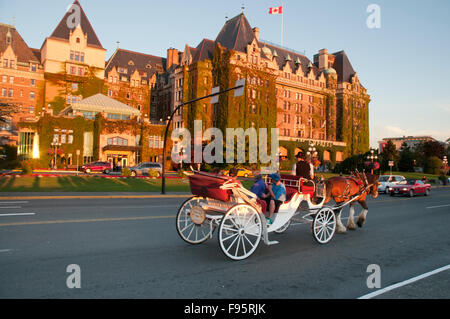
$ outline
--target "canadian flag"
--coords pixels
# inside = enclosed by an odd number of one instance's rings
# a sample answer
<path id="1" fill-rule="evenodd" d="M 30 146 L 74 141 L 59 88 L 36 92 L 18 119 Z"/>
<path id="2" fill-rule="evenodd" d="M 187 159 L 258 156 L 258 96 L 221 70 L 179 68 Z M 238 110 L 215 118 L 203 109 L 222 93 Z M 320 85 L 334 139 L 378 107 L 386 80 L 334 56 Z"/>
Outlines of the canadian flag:
<path id="1" fill-rule="evenodd" d="M 269 14 L 282 14 L 282 6 L 278 6 L 280 7 L 273 7 L 269 8 Z"/>

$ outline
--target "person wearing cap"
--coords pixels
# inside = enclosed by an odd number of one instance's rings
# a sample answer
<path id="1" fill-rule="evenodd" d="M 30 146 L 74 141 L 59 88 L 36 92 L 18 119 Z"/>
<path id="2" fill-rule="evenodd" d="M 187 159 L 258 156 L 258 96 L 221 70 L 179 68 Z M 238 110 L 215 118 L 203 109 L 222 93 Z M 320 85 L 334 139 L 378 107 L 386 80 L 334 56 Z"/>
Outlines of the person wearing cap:
<path id="1" fill-rule="evenodd" d="M 267 219 L 268 224 L 272 224 L 272 219 L 274 212 L 278 210 L 280 206 L 286 199 L 286 189 L 283 183 L 281 183 L 281 178 L 278 173 L 274 173 L 269 176 L 272 181 L 268 188 L 270 197 L 269 208 L 269 215 Z"/>
<path id="2" fill-rule="evenodd" d="M 304 155 L 302 152 L 298 152 L 296 156 L 297 160 L 297 162 L 293 165 L 291 173 L 291 175 L 300 176 L 305 179 L 312 180 L 314 177 L 314 166 L 310 163 L 306 162 L 305 159 Z"/>

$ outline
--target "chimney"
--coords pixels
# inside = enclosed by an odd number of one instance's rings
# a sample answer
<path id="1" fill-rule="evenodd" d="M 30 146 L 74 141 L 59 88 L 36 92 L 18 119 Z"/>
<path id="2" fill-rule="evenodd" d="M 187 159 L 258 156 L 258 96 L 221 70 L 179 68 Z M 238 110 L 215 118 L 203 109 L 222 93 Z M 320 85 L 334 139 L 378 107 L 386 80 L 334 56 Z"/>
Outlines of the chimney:
<path id="1" fill-rule="evenodd" d="M 321 71 L 325 69 L 328 69 L 328 50 L 326 49 L 321 49 L 323 50 L 319 50 L 319 70 Z"/>
<path id="2" fill-rule="evenodd" d="M 179 54 L 178 50 L 173 48 L 169 48 L 167 51 L 167 64 L 166 68 L 168 69 L 173 65 L 178 65 L 179 63 Z"/>
<path id="3" fill-rule="evenodd" d="M 252 29 L 255 37 L 259 42 L 259 28 L 257 27 L 255 27 Z"/>

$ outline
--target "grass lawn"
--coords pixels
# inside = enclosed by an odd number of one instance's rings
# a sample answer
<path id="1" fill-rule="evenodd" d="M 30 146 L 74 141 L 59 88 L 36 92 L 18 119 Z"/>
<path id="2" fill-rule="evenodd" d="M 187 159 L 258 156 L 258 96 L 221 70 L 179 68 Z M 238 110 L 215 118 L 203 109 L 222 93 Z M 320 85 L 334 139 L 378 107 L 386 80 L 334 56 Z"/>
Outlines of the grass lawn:
<path id="1" fill-rule="evenodd" d="M 50 177 L 38 177 L 23 176 L 19 177 L 0 177 L 0 192 L 161 192 L 161 179 L 150 179 L 130 178 L 118 179 L 89 176 L 72 176 Z M 166 192 L 189 192 L 189 183 L 187 179 L 166 179 Z"/>
<path id="2" fill-rule="evenodd" d="M 161 188 L 161 179 L 119 178 L 105 178 L 93 176 L 72 176 L 50 177 L 41 177 L 21 176 L 19 177 L 9 176 L 0 177 L 0 192 L 160 192 Z M 190 192 L 189 183 L 187 179 L 176 179 L 168 178 L 166 181 L 166 192 Z M 406 178 L 413 178 L 420 179 L 425 175 L 429 181 L 437 180 L 439 176 L 430 174 L 416 173 L 392 172 L 393 175 L 402 175 Z M 252 185 L 254 180 L 243 180 L 241 184 L 249 190 Z M 339 174 L 327 173 L 320 173 L 319 171 L 318 176 L 322 175 L 326 179 Z"/>

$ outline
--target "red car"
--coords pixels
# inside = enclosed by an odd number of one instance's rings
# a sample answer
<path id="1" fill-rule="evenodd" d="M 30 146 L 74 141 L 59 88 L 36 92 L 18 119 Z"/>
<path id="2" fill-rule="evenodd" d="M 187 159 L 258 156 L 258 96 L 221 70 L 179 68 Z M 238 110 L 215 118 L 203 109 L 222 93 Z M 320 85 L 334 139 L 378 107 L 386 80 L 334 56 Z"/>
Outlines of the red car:
<path id="1" fill-rule="evenodd" d="M 98 172 L 102 172 L 106 174 L 108 174 L 111 172 L 112 168 L 112 164 L 109 162 L 95 162 L 87 164 L 86 164 L 81 167 L 81 170 L 85 172 L 85 173 Z"/>
<path id="2" fill-rule="evenodd" d="M 410 197 L 412 197 L 418 194 L 422 194 L 426 196 L 430 194 L 431 189 L 431 185 L 429 184 L 425 184 L 423 181 L 414 179 L 410 179 L 406 181 L 406 184 L 400 184 L 392 186 L 389 188 L 389 192 L 391 196 L 398 195 L 407 195 Z"/>

